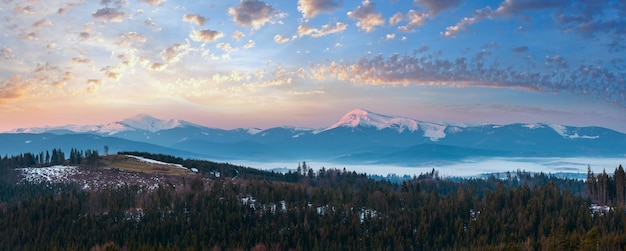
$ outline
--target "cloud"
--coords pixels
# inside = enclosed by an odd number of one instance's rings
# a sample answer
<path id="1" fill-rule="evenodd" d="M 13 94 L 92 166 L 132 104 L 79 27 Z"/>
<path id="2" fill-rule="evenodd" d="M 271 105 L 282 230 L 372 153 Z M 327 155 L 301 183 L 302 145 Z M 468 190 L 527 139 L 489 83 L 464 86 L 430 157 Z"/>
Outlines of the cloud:
<path id="1" fill-rule="evenodd" d="M 397 12 L 399 13 L 395 13 L 388 21 L 390 25 L 395 25 L 399 23 L 400 22 L 404 21 L 405 17 L 403 13 Z"/>
<path id="2" fill-rule="evenodd" d="M 297 9 L 302 13 L 304 18 L 312 18 L 316 16 L 321 13 L 331 13 L 335 10 L 341 8 L 342 4 L 341 0 L 337 1 L 333 0 L 298 0 L 298 5 Z"/>
<path id="3" fill-rule="evenodd" d="M 396 34 L 387 34 L 385 37 L 386 40 L 391 40 L 395 39 Z"/>
<path id="4" fill-rule="evenodd" d="M 183 17 L 183 21 L 193 23 L 197 25 L 198 26 L 203 26 L 207 21 L 208 23 L 208 18 L 205 17 L 200 15 L 194 14 L 185 14 Z"/>
<path id="5" fill-rule="evenodd" d="M 274 41 L 277 43 L 281 44 L 286 43 L 290 41 L 290 38 L 285 36 L 279 35 L 275 35 L 274 37 Z"/>
<path id="6" fill-rule="evenodd" d="M 361 6 L 359 6 L 354 10 L 347 13 L 347 17 L 358 20 L 357 23 L 357 27 L 366 32 L 370 32 L 374 30 L 376 26 L 381 26 L 385 24 L 385 21 L 381 13 L 375 12 L 375 8 L 376 4 L 372 3 L 368 0 L 364 0 Z"/>
<path id="7" fill-rule="evenodd" d="M 428 14 L 420 13 L 414 10 L 409 10 L 408 14 L 404 17 L 410 22 L 407 25 L 398 27 L 398 30 L 405 32 L 411 32 L 415 31 L 416 28 L 424 25 L 427 17 L 428 17 Z"/>
<path id="8" fill-rule="evenodd" d="M 117 80 L 121 77 L 121 73 L 120 73 L 122 69 L 118 66 L 107 66 L 105 67 L 100 69 L 100 71 L 103 71 L 108 79 Z"/>
<path id="9" fill-rule="evenodd" d="M 568 66 L 567 62 L 566 61 L 563 57 L 559 55 L 557 55 L 550 57 L 551 56 L 546 56 L 545 65 L 549 68 L 553 67 L 560 68 L 567 68 Z"/>
<path id="10" fill-rule="evenodd" d="M 298 35 L 301 36 L 308 35 L 312 37 L 319 37 L 335 33 L 338 33 L 343 31 L 347 28 L 347 24 L 339 22 L 338 22 L 333 26 L 332 24 L 328 24 L 324 25 L 319 29 L 313 28 L 306 25 L 299 25 L 297 29 Z"/>
<path id="11" fill-rule="evenodd" d="M 22 3 L 15 7 L 14 12 L 17 14 L 24 14 L 28 15 L 33 14 L 35 13 L 34 9 L 29 5 L 24 4 Z"/>
<path id="12" fill-rule="evenodd" d="M 561 7 L 568 4 L 569 0 L 506 0 L 502 2 L 496 10 L 496 13 L 503 15 L 510 15 L 519 13 L 530 10 L 540 10 Z"/>
<path id="13" fill-rule="evenodd" d="M 67 82 L 75 78 L 75 75 L 71 72 L 67 71 L 65 72 L 64 72 L 61 79 L 57 80 L 52 83 L 53 86 L 59 88 L 63 86 L 67 85 Z"/>
<path id="14" fill-rule="evenodd" d="M 235 39 L 237 41 L 241 40 L 241 39 L 246 36 L 245 35 L 243 32 L 239 31 L 235 31 L 234 33 L 233 31 L 232 38 Z"/>
<path id="15" fill-rule="evenodd" d="M 528 51 L 528 47 L 526 46 L 518 46 L 520 47 L 516 47 L 511 50 L 514 52 L 519 53 L 523 53 Z"/>
<path id="16" fill-rule="evenodd" d="M 9 60 L 14 58 L 14 57 L 12 49 L 7 47 L 2 47 L 4 48 L 0 49 L 0 58 L 5 60 Z"/>
<path id="17" fill-rule="evenodd" d="M 234 48 L 228 43 L 218 43 L 215 47 L 227 53 L 230 53 L 236 50 L 236 48 Z"/>
<path id="18" fill-rule="evenodd" d="M 465 17 L 460 21 L 456 25 L 447 27 L 445 32 L 441 33 L 444 37 L 449 37 L 447 38 L 453 37 L 459 32 L 468 28 L 475 23 L 484 19 L 493 17 L 493 10 L 489 7 L 485 7 L 487 8 L 479 9 L 474 11 L 474 15 L 471 17 Z"/>
<path id="19" fill-rule="evenodd" d="M 29 88 L 20 80 L 19 76 L 14 76 L 4 81 L 0 81 L 0 104 L 23 97 Z"/>
<path id="20" fill-rule="evenodd" d="M 600 66 L 588 65 L 582 65 L 578 67 L 568 67 L 567 62 L 559 55 L 546 57 L 546 69 L 540 69 L 524 71 L 511 69 L 511 67 L 494 65 L 487 67 L 479 60 L 471 61 L 463 57 L 455 58 L 448 60 L 433 60 L 432 55 L 416 56 L 404 56 L 396 54 L 389 57 L 381 55 L 363 57 L 352 63 L 334 61 L 327 65 L 312 66 L 310 74 L 313 79 L 324 81 L 331 79 L 346 81 L 356 84 L 385 85 L 438 85 L 456 88 L 471 87 L 505 88 L 536 92 L 559 93 L 571 93 L 582 97 L 616 103 L 626 108 L 626 85 L 623 75 Z"/>
<path id="21" fill-rule="evenodd" d="M 67 3 L 66 2 L 65 7 L 62 7 L 57 10 L 57 14 L 61 15 L 65 15 L 69 9 L 73 8 L 76 4 L 72 3 Z"/>
<path id="22" fill-rule="evenodd" d="M 567 6 L 569 0 L 504 0 L 495 11 L 488 7 L 475 10 L 472 17 L 465 17 L 455 25 L 447 27 L 445 32 L 440 33 L 445 37 L 454 37 L 459 32 L 468 28 L 475 23 L 489 18 L 504 17 L 516 15 L 528 11 L 538 10 L 555 9 L 561 8 Z"/>
<path id="23" fill-rule="evenodd" d="M 93 63 L 93 60 L 85 58 L 81 58 L 75 57 L 71 59 L 71 62 L 77 64 L 89 64 Z"/>
<path id="24" fill-rule="evenodd" d="M 126 33 L 122 33 L 118 35 L 123 39 L 119 41 L 115 43 L 121 46 L 128 46 L 134 42 L 139 43 L 145 43 L 148 39 L 144 36 L 135 32 L 130 32 Z"/>
<path id="25" fill-rule="evenodd" d="M 161 51 L 161 56 L 162 60 L 168 63 L 174 63 L 180 61 L 184 56 L 188 54 L 189 50 L 189 44 L 175 44 Z"/>
<path id="26" fill-rule="evenodd" d="M 255 45 L 255 41 L 251 40 L 250 40 L 242 47 L 245 49 L 253 48 Z"/>
<path id="27" fill-rule="evenodd" d="M 155 31 L 160 31 L 161 29 L 160 27 L 156 25 L 157 24 L 150 19 L 146 19 L 144 22 L 145 25 L 151 28 Z"/>
<path id="28" fill-rule="evenodd" d="M 85 31 L 79 33 L 79 38 L 82 40 L 86 40 L 92 38 L 92 35 L 88 32 L 83 32 Z"/>
<path id="29" fill-rule="evenodd" d="M 256 29 L 260 28 L 265 24 L 269 22 L 273 21 L 274 18 L 279 18 L 283 16 L 272 7 L 266 3 L 262 1 L 256 0 L 242 0 L 236 7 L 228 9 L 228 13 L 233 17 L 233 21 L 237 24 L 243 26 L 251 26 Z"/>
<path id="30" fill-rule="evenodd" d="M 167 64 L 159 63 L 152 63 L 149 67 L 149 69 L 156 71 L 162 71 L 166 69 L 167 68 Z"/>
<path id="31" fill-rule="evenodd" d="M 47 19 L 41 19 L 34 23 L 33 26 L 35 28 L 43 28 L 45 26 L 49 26 L 53 24 L 52 21 L 51 21 Z"/>
<path id="32" fill-rule="evenodd" d="M 38 40 L 39 38 L 39 36 L 34 32 L 24 32 L 19 34 L 19 38 L 26 40 Z"/>
<path id="33" fill-rule="evenodd" d="M 125 17 L 125 13 L 124 13 L 120 11 L 115 8 L 111 8 L 107 7 L 105 8 L 99 9 L 94 13 L 91 15 L 95 18 L 103 19 L 107 22 L 119 23 L 122 22 L 124 17 Z"/>
<path id="34" fill-rule="evenodd" d="M 192 31 L 191 35 L 190 36 L 193 41 L 200 42 L 213 42 L 220 38 L 221 38 L 225 35 L 223 33 L 218 31 L 207 29 L 206 30 Z"/>
<path id="35" fill-rule="evenodd" d="M 424 6 L 428 9 L 429 9 L 429 13 L 433 16 L 437 15 L 444 10 L 458 7 L 463 1 L 464 0 L 415 0 L 415 4 L 419 5 Z"/>
<path id="36" fill-rule="evenodd" d="M 88 79 L 86 82 L 88 86 L 86 90 L 89 93 L 93 93 L 97 91 L 101 85 L 102 85 L 103 81 L 99 79 Z"/>
<path id="37" fill-rule="evenodd" d="M 141 2 L 145 3 L 149 5 L 156 6 L 158 6 L 164 3 L 166 1 L 164 0 L 138 0 Z"/>

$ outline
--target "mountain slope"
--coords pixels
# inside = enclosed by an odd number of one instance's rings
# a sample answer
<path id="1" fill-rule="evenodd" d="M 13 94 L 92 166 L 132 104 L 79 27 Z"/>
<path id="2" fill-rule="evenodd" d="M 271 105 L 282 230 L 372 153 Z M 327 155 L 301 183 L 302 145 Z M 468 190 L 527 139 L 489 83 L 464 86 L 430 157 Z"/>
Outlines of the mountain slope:
<path id="1" fill-rule="evenodd" d="M 462 126 L 421 121 L 404 117 L 384 115 L 361 109 L 356 109 L 347 113 L 333 124 L 321 129 L 286 127 L 278 127 L 266 129 L 242 129 L 226 130 L 207 127 L 180 120 L 162 120 L 146 115 L 138 115 L 121 121 L 100 125 L 12 129 L 11 134 L 0 134 L 2 142 L 7 142 L 0 149 L 1 154 L 29 151 L 47 150 L 53 147 L 102 149 L 106 142 L 113 153 L 119 149 L 171 154 L 179 156 L 201 156 L 223 160 L 296 161 L 311 159 L 322 161 L 335 161 L 377 163 L 413 163 L 417 161 L 448 160 L 485 156 L 516 157 L 566 157 L 573 156 L 602 157 L 609 156 L 613 157 L 626 156 L 626 135 L 609 129 L 597 127 L 575 127 L 551 124 L 519 124 Z"/>

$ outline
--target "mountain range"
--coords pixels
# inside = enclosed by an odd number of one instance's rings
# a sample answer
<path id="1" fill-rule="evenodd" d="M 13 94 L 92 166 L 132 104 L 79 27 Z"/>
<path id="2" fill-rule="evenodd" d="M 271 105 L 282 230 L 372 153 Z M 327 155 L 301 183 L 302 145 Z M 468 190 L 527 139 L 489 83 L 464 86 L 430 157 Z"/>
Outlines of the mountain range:
<path id="1" fill-rule="evenodd" d="M 347 113 L 334 124 L 324 128 L 277 127 L 268 129 L 244 128 L 229 130 L 208 127 L 177 119 L 162 120 L 142 114 L 116 122 L 100 125 L 71 125 L 54 127 L 20 128 L 0 134 L 0 152 L 3 156 L 25 152 L 38 152 L 60 147 L 68 152 L 70 148 L 98 150 L 108 146 L 110 152 L 125 151 L 142 151 L 175 155 L 183 157 L 209 159 L 224 161 L 244 160 L 261 162 L 314 160 L 341 163 L 395 164 L 409 166 L 436 161 L 456 161 L 470 158 L 493 157 L 626 157 L 626 134 L 600 127 L 577 127 L 543 123 L 525 124 L 521 123 L 502 125 L 464 125 L 426 122 L 404 117 L 383 115 L 362 109 L 356 109 Z"/>

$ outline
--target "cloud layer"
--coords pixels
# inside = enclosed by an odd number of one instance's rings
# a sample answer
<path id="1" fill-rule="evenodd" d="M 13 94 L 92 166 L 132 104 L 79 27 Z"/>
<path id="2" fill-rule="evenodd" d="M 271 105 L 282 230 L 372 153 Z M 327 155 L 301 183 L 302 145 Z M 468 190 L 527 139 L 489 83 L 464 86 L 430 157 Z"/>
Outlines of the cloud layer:
<path id="1" fill-rule="evenodd" d="M 279 107 L 293 116 L 298 110 L 327 111 L 336 106 L 351 108 L 374 104 L 402 109 L 428 104 L 471 106 L 478 102 L 489 103 L 489 107 L 528 107 L 527 111 L 542 111 L 535 106 L 545 105 L 547 110 L 566 110 L 562 114 L 576 113 L 567 109 L 602 109 L 605 117 L 617 125 L 626 108 L 626 60 L 623 55 L 626 48 L 626 2 L 618 0 L 502 0 L 491 2 L 452 0 L 377 1 L 307 0 L 289 1 L 267 0 L 248 0 L 215 2 L 147 0 L 104 0 L 98 1 L 61 0 L 57 1 L 5 1 L 0 9 L 3 19 L 0 41 L 0 115 L 19 117 L 14 111 L 41 113 L 52 109 L 50 104 L 72 101 L 75 106 L 105 111 L 111 106 L 156 107 L 183 110 L 192 107 L 198 111 L 249 112 Z M 517 97 L 541 97 L 548 93 L 555 96 L 554 100 L 538 102 Z M 470 101 L 458 93 L 480 98 Z M 572 105 L 579 101 L 586 105 Z"/>

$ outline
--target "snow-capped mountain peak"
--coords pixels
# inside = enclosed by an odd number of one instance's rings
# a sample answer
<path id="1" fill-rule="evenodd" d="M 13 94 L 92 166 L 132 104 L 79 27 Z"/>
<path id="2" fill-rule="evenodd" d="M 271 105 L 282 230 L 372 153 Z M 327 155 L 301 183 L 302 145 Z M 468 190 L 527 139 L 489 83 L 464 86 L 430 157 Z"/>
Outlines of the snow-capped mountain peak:
<path id="1" fill-rule="evenodd" d="M 182 121 L 174 119 L 164 120 L 158 119 L 149 115 L 145 114 L 139 114 L 132 117 L 125 119 L 120 122 L 115 123 L 123 125 L 130 127 L 134 129 L 144 130 L 148 131 L 153 132 L 175 128 L 186 124 Z"/>
<path id="2" fill-rule="evenodd" d="M 418 121 L 412 119 L 401 117 L 383 115 L 375 113 L 362 109 L 355 109 L 344 115 L 341 119 L 331 126 L 323 130 L 324 131 L 340 127 L 346 127 L 355 128 L 359 126 L 369 127 L 373 127 L 379 130 L 389 128 L 393 128 L 401 132 L 405 130 L 414 131 L 419 129 Z"/>

